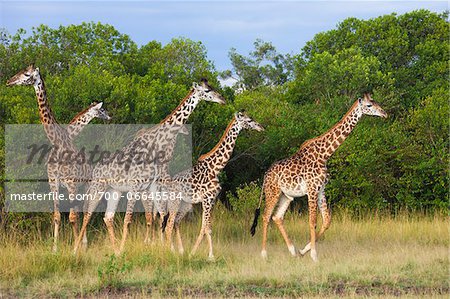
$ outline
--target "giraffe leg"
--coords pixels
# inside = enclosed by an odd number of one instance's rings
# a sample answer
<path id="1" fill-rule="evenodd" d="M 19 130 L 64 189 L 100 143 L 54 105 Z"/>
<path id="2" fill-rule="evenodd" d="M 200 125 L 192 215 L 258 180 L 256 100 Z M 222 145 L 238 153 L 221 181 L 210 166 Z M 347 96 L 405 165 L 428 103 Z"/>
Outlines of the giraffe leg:
<path id="1" fill-rule="evenodd" d="M 59 211 L 59 204 L 54 204 L 54 212 L 53 216 L 54 228 L 54 233 L 53 252 L 57 252 L 58 248 L 59 229 L 61 221 L 61 215 Z"/>
<path id="2" fill-rule="evenodd" d="M 278 208 L 275 214 L 272 218 L 281 233 L 292 256 L 296 256 L 296 251 L 294 246 L 288 236 L 283 224 L 283 221 L 284 215 L 293 199 L 293 198 L 282 193 L 280 197 L 279 204 Z"/>
<path id="3" fill-rule="evenodd" d="M 122 238 L 118 254 L 121 254 L 123 251 L 128 234 L 129 230 L 129 224 L 131 224 L 133 211 L 136 201 L 133 194 L 132 193 L 130 197 L 128 200 L 127 208 L 124 221 L 123 229 Z"/>
<path id="4" fill-rule="evenodd" d="M 146 231 L 144 241 L 145 244 L 149 244 L 153 239 L 154 234 L 153 225 L 153 210 L 155 209 L 153 200 L 145 200 L 143 201 L 142 201 L 144 208 L 145 212 L 146 224 Z"/>
<path id="5" fill-rule="evenodd" d="M 151 213 L 145 212 L 146 224 L 146 231 L 144 241 L 145 244 L 150 244 L 152 241 L 154 236 L 153 221 L 153 213 Z"/>
<path id="6" fill-rule="evenodd" d="M 280 196 L 281 190 L 277 187 L 273 188 L 265 188 L 264 193 L 265 191 L 266 202 L 263 217 L 263 231 L 262 246 L 261 255 L 265 260 L 267 257 L 266 245 L 267 241 L 267 231 L 271 216 Z"/>
<path id="7" fill-rule="evenodd" d="M 107 206 L 105 214 L 103 219 L 107 227 L 108 233 L 112 247 L 115 253 L 118 254 L 119 251 L 118 251 L 116 243 L 116 239 L 114 231 L 114 220 L 115 212 L 119 203 L 121 196 L 121 192 L 114 190 L 110 190 L 112 191 L 105 192 L 105 197 L 107 200 Z"/>
<path id="8" fill-rule="evenodd" d="M 176 217 L 178 213 L 181 202 L 180 200 L 174 200 L 176 201 L 171 201 L 167 203 L 168 207 L 169 215 L 166 225 L 165 231 L 166 235 L 166 241 L 168 246 L 170 246 L 171 250 L 174 251 L 174 246 L 172 237 L 172 233 L 174 226 Z"/>
<path id="9" fill-rule="evenodd" d="M 82 238 L 82 245 L 81 245 L 83 249 L 87 249 L 88 244 L 87 235 L 86 231 L 84 231 Z"/>
<path id="10" fill-rule="evenodd" d="M 175 219 L 176 215 L 176 212 L 169 212 L 169 216 L 167 222 L 165 231 L 166 235 L 166 241 L 168 248 L 169 246 L 172 251 L 176 250 L 173 243 L 172 232 L 174 228 Z"/>
<path id="11" fill-rule="evenodd" d="M 79 229 L 78 224 L 78 214 L 79 212 L 77 208 L 75 206 L 74 208 L 70 208 L 69 217 L 69 222 L 70 222 L 72 227 L 74 240 L 76 240 L 78 237 L 78 233 Z"/>
<path id="12" fill-rule="evenodd" d="M 92 182 L 87 192 L 91 197 L 87 201 L 84 206 L 85 212 L 84 210 L 84 215 L 82 227 L 77 239 L 74 245 L 74 254 L 77 253 L 82 241 L 86 238 L 87 226 L 92 215 L 99 203 L 101 199 L 98 191 L 104 191 L 104 185 L 98 183 Z M 87 238 L 86 241 L 87 243 Z"/>
<path id="13" fill-rule="evenodd" d="M 53 248 L 52 247 L 53 252 L 57 252 L 58 248 L 59 226 L 60 228 L 61 219 L 61 215 L 59 209 L 59 201 L 58 197 L 59 189 L 59 184 L 57 180 L 55 179 L 49 179 L 50 189 L 54 196 L 55 196 L 53 201 L 54 205 L 53 218 L 54 229 L 54 233 Z"/>
<path id="14" fill-rule="evenodd" d="M 88 244 L 87 233 L 85 230 L 82 236 L 82 242 L 81 246 L 83 250 L 87 249 Z M 87 209 L 88 202 L 87 200 L 83 202 L 83 210 L 86 211 Z"/>
<path id="15" fill-rule="evenodd" d="M 160 239 L 160 243 L 163 244 L 165 243 L 165 238 L 163 230 L 163 224 L 164 220 L 166 217 L 167 213 L 165 212 L 160 212 L 159 215 L 159 229 Z"/>
<path id="16" fill-rule="evenodd" d="M 179 253 L 182 254 L 184 253 L 184 249 L 182 239 L 181 237 L 179 224 L 175 224 L 174 229 L 174 230 L 176 234 L 178 250 Z"/>
<path id="17" fill-rule="evenodd" d="M 197 239 L 191 252 L 191 256 L 195 254 L 205 234 L 207 235 L 207 237 L 209 245 L 209 253 L 208 255 L 209 259 L 214 259 L 213 251 L 212 247 L 211 228 L 211 215 L 212 203 L 208 201 L 203 201 L 202 204 L 203 211 L 202 216 L 202 226 L 199 234 Z"/>
<path id="18" fill-rule="evenodd" d="M 319 193 L 319 207 L 321 214 L 323 222 L 320 230 L 318 234 L 317 235 L 317 242 L 320 238 L 329 227 L 331 223 L 331 212 L 327 205 L 324 189 L 322 189 Z M 311 248 L 311 243 L 308 243 L 300 252 L 301 256 L 307 253 Z"/>
<path id="19" fill-rule="evenodd" d="M 315 187 L 311 187 L 309 188 L 308 189 L 308 197 L 309 217 L 310 239 L 310 251 L 311 251 L 310 255 L 314 262 L 318 262 L 316 247 L 316 234 L 317 212 L 317 204 L 318 192 L 317 192 Z"/>
<path id="20" fill-rule="evenodd" d="M 182 220 L 188 212 L 192 210 L 192 205 L 193 204 L 182 201 L 178 212 L 175 221 L 175 226 L 174 228 L 176 232 L 177 241 L 178 249 L 179 253 L 182 254 L 184 253 L 184 249 L 181 237 L 180 230 L 180 224 Z"/>
<path id="21" fill-rule="evenodd" d="M 69 217 L 69 221 L 72 227 L 73 232 L 74 240 L 78 240 L 78 217 L 79 209 L 77 205 L 75 207 L 71 208 L 70 207 Z M 76 186 L 71 184 L 68 187 L 68 192 L 71 203 L 71 204 L 75 204 Z"/>
<path id="22" fill-rule="evenodd" d="M 157 230 L 156 224 L 155 226 L 158 217 L 158 213 L 155 209 L 153 212 L 153 223 L 151 232 L 152 236 L 151 235 L 152 239 L 151 238 L 152 242 L 155 242 L 156 238 Z"/>

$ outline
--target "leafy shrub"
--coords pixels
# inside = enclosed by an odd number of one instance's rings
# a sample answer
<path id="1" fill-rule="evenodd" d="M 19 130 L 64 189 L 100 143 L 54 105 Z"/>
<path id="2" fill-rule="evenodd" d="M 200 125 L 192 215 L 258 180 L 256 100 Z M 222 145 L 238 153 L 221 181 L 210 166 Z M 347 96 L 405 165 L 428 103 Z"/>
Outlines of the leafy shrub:
<path id="1" fill-rule="evenodd" d="M 261 192 L 261 186 L 256 182 L 251 182 L 249 183 L 237 188 L 235 194 L 231 193 L 232 192 L 227 193 L 227 198 L 232 206 L 233 208 L 233 212 L 237 214 L 244 215 L 252 215 L 255 209 L 257 208 Z"/>
<path id="2" fill-rule="evenodd" d="M 122 285 L 125 274 L 129 272 L 132 268 L 132 264 L 126 261 L 124 256 L 116 257 L 116 255 L 112 254 L 107 261 L 101 264 L 98 268 L 97 272 L 100 285 L 104 287 L 113 287 L 117 288 Z"/>

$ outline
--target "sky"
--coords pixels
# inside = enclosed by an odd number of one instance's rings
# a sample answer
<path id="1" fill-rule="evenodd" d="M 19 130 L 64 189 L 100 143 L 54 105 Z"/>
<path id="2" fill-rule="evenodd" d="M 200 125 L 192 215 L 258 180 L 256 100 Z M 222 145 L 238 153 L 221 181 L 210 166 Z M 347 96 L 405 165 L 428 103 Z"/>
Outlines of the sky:
<path id="1" fill-rule="evenodd" d="M 143 45 L 154 39 L 166 45 L 172 38 L 183 37 L 202 42 L 206 46 L 208 57 L 219 70 L 231 69 L 228 53 L 231 48 L 236 48 L 238 53 L 246 55 L 253 49 L 253 42 L 259 38 L 272 43 L 281 54 L 299 53 L 302 47 L 319 32 L 334 29 L 338 23 L 349 17 L 367 19 L 390 13 L 401 14 L 421 8 L 440 13 L 449 8 L 447 1 L 294 1 L 88 1 L 25 1 L 0 0 L 0 27 L 5 28 L 12 35 L 21 27 L 31 33 L 31 28 L 43 24 L 55 28 L 61 25 L 78 24 L 91 21 L 111 24 L 120 32 L 128 35 L 139 45 Z"/>

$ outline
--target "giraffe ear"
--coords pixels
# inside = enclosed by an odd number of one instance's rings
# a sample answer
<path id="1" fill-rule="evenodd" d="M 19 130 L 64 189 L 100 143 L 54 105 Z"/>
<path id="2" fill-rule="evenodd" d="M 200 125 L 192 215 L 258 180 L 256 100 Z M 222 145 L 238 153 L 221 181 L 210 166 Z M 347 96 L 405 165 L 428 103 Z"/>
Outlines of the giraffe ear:
<path id="1" fill-rule="evenodd" d="M 360 96 L 358 99 L 358 103 L 361 104 L 362 104 L 362 98 Z"/>
<path id="2" fill-rule="evenodd" d="M 195 89 L 199 86 L 197 82 L 193 82 L 192 87 L 193 88 Z"/>

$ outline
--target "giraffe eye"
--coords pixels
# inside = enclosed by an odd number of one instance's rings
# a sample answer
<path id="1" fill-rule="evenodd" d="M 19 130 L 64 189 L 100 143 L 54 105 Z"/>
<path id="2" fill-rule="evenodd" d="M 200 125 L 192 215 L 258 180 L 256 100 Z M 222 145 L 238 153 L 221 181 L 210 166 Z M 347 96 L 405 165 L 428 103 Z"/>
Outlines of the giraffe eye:
<path id="1" fill-rule="evenodd" d="M 374 105 L 368 104 L 367 107 L 369 108 L 373 106 Z"/>

